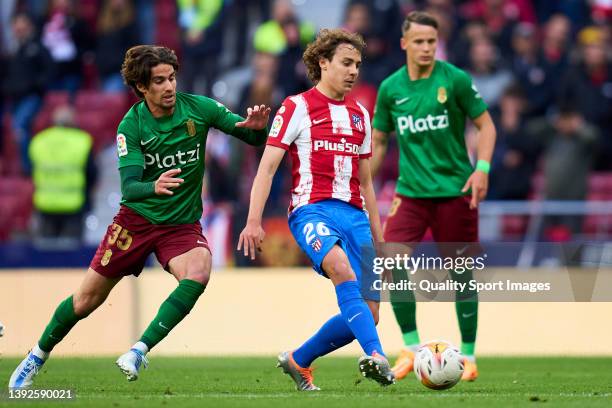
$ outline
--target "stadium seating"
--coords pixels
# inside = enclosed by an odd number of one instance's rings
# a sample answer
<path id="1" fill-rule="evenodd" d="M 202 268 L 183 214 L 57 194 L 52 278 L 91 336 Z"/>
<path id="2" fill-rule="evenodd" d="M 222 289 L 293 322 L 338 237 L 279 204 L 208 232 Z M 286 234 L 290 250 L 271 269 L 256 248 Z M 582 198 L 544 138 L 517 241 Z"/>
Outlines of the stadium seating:
<path id="1" fill-rule="evenodd" d="M 594 173 L 589 178 L 589 191 L 587 199 L 591 201 L 612 201 L 612 173 Z M 608 234 L 612 233 L 612 215 L 589 215 L 585 217 L 583 225 L 583 232 L 586 234 L 593 235 L 605 233 Z"/>
<path id="2" fill-rule="evenodd" d="M 94 150 L 97 151 L 109 144 L 114 143 L 116 133 L 116 129 L 128 108 L 128 96 L 124 93 L 105 93 L 97 91 L 81 91 L 76 94 L 75 103 L 77 126 L 85 130 L 91 134 L 94 139 Z"/>
<path id="3" fill-rule="evenodd" d="M 32 199 L 33 187 L 30 179 L 23 177 L 0 177 L 0 241 L 8 240 L 13 232 L 25 232 L 28 230 L 32 211 Z"/>
<path id="4" fill-rule="evenodd" d="M 2 145 L 3 147 L 0 153 L 0 175 L 15 175 L 20 173 L 21 171 L 20 157 L 18 152 L 18 148 L 12 130 L 10 116 L 7 113 L 2 120 L 2 132 L 1 136 L 3 137 Z"/>
<path id="5" fill-rule="evenodd" d="M 56 108 L 70 104 L 70 96 L 68 92 L 64 91 L 50 91 L 45 94 L 43 101 L 43 104 L 34 121 L 33 126 L 33 135 L 52 125 L 52 116 L 53 112 Z"/>
<path id="6" fill-rule="evenodd" d="M 157 24 L 156 35 L 156 44 L 165 46 L 174 49 L 179 57 L 180 59 L 180 45 L 179 30 L 177 24 L 177 15 L 176 0 L 159 0 L 155 2 L 156 24 Z"/>
<path id="7" fill-rule="evenodd" d="M 116 129 L 128 107 L 128 95 L 124 93 L 104 93 L 99 91 L 81 90 L 74 96 L 74 105 L 76 113 L 76 125 L 90 133 L 94 139 L 94 150 L 98 151 L 103 147 L 114 142 Z M 50 92 L 45 95 L 42 107 L 34 121 L 33 130 L 35 134 L 52 125 L 52 114 L 57 107 L 70 104 L 70 95 L 66 92 Z"/>
<path id="8" fill-rule="evenodd" d="M 612 201 L 612 173 L 592 173 L 589 178 L 589 189 L 587 197 L 588 201 Z M 608 234 L 612 233 L 612 215 L 588 215 L 584 217 L 582 232 L 588 236 L 593 236 L 604 233 Z M 502 229 L 504 237 L 521 239 L 526 231 L 530 217 L 523 215 L 505 215 L 503 218 L 503 225 Z M 543 199 L 544 179 L 543 174 L 539 173 L 534 176 L 532 182 L 533 190 L 531 195 L 531 199 Z"/>

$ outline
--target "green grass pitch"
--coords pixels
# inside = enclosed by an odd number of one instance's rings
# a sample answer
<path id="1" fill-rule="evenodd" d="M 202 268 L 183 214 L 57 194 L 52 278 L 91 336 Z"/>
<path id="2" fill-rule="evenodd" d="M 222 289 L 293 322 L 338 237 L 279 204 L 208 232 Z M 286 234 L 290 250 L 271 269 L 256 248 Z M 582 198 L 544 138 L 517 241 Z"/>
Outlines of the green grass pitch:
<path id="1" fill-rule="evenodd" d="M 181 407 L 323 407 L 327 408 L 376 407 L 527 407 L 543 406 L 552 407 L 612 407 L 612 358 L 479 358 L 480 379 L 472 383 L 461 383 L 448 391 L 433 391 L 425 388 L 412 376 L 393 386 L 383 388 L 359 377 L 356 358 L 332 357 L 322 358 L 316 363 L 315 382 L 323 390 L 315 393 L 298 393 L 289 378 L 276 369 L 274 357 L 159 357 L 152 354 L 149 368 L 143 371 L 138 381 L 129 384 L 114 365 L 115 357 L 101 358 L 51 358 L 35 381 L 36 388 L 71 388 L 76 390 L 77 398 L 75 402 L 40 402 L 32 403 L 7 401 L 4 389 L 0 406 L 15 407 L 135 407 L 139 406 L 176 408 Z M 0 357 L 0 379 L 5 385 L 18 360 Z"/>

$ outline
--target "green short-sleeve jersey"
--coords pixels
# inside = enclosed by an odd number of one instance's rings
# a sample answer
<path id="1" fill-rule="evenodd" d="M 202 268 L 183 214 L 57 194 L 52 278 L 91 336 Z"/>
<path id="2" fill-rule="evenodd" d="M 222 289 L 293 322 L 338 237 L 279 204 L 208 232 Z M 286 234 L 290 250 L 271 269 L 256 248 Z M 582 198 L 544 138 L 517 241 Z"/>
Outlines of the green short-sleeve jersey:
<path id="1" fill-rule="evenodd" d="M 462 189 L 473 170 L 466 148 L 464 134 L 466 116 L 473 120 L 487 110 L 487 106 L 472 83 L 471 76 L 449 63 L 437 60 L 429 78 L 417 80 L 411 80 L 405 65 L 384 80 L 379 89 L 373 122 L 373 128 L 386 133 L 395 131 L 399 148 L 399 177 L 396 189 L 397 193 L 409 197 L 417 198 L 440 197 L 453 197 L 463 195 Z"/>
<path id="2" fill-rule="evenodd" d="M 226 133 L 234 133 L 235 123 L 242 120 L 240 116 L 234 114 L 221 104 L 206 97 L 177 92 L 175 109 L 172 115 L 159 118 L 153 117 L 143 100 L 132 106 L 119 125 L 117 135 L 117 148 L 119 159 L 119 168 L 136 165 L 144 168 L 142 182 L 149 182 L 157 180 L 161 174 L 171 169 L 181 168 L 181 173 L 176 176 L 185 180 L 178 188 L 173 189 L 173 195 L 157 195 L 143 199 L 130 201 L 123 198 L 121 203 L 135 211 L 154 224 L 185 224 L 192 223 L 200 219 L 202 214 L 202 190 L 206 141 L 209 128 L 214 127 Z"/>

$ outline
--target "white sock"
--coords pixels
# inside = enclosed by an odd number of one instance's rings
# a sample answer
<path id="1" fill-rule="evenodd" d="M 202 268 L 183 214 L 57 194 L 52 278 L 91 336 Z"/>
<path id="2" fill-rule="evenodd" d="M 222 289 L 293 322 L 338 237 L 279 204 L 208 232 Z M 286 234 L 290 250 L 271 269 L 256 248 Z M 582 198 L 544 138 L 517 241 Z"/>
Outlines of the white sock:
<path id="1" fill-rule="evenodd" d="M 476 361 L 475 356 L 473 355 L 465 355 L 465 358 L 469 361 L 473 363 L 477 362 Z"/>
<path id="2" fill-rule="evenodd" d="M 50 354 L 51 353 L 43 351 L 37 344 L 31 349 L 32 354 L 41 359 L 44 361 L 49 357 Z"/>
<path id="3" fill-rule="evenodd" d="M 418 344 L 414 344 L 412 345 L 406 345 L 405 344 L 404 349 L 410 351 L 414 353 L 419 349 L 420 345 Z"/>
<path id="4" fill-rule="evenodd" d="M 137 350 L 141 352 L 144 356 L 145 355 L 149 352 L 149 350 L 148 346 L 144 343 L 140 341 L 139 341 L 133 345 L 132 348 Z"/>

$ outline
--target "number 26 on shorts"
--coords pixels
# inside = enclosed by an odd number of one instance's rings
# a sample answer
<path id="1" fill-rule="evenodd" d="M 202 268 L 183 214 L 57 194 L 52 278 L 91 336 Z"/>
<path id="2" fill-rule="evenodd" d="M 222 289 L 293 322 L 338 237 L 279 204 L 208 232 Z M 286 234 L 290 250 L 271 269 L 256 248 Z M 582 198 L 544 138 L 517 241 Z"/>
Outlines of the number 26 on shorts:
<path id="1" fill-rule="evenodd" d="M 310 244 L 315 237 L 315 227 L 313 223 L 307 223 L 303 229 L 303 234 L 305 235 L 306 243 Z M 322 222 L 318 222 L 316 225 L 316 233 L 320 236 L 327 236 L 331 234 L 327 226 Z"/>

